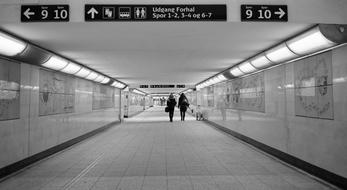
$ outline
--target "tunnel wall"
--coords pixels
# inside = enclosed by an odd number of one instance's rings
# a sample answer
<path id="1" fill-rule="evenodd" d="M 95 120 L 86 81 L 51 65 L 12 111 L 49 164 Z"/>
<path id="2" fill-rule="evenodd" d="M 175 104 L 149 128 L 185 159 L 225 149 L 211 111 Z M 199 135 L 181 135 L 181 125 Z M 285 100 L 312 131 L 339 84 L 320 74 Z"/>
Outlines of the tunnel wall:
<path id="1" fill-rule="evenodd" d="M 23 63 L 21 64 L 0 59 L 0 129 L 0 168 L 24 159 L 92 131 L 119 120 L 120 100 L 120 90 L 95 83 L 86 80 L 73 77 L 60 73 L 45 70 L 36 66 Z"/>
<path id="2" fill-rule="evenodd" d="M 125 92 L 125 103 L 126 107 L 124 108 L 125 110 L 124 116 L 126 117 L 130 117 L 135 115 L 143 111 L 148 108 L 150 107 L 147 105 L 146 104 L 151 102 L 147 102 L 145 96 L 129 91 L 127 92 Z"/>
<path id="3" fill-rule="evenodd" d="M 147 96 L 145 98 L 145 109 L 147 109 L 151 107 L 153 107 L 153 99 L 151 97 Z"/>
<path id="4" fill-rule="evenodd" d="M 337 49 L 290 63 L 272 68 L 256 74 L 239 79 L 235 79 L 196 91 L 197 104 L 203 106 L 204 115 L 210 121 L 248 137 L 326 170 L 347 178 L 347 76 L 347 45 Z"/>

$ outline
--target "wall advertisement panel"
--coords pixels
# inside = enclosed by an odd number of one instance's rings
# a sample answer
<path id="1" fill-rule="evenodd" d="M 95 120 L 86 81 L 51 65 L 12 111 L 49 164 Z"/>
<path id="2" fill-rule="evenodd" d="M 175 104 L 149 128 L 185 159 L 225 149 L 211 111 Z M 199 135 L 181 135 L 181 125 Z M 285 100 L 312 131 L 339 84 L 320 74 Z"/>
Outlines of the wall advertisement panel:
<path id="1" fill-rule="evenodd" d="M 15 63 L 0 59 L 0 121 L 4 120 L 19 119 L 20 115 L 20 64 Z"/>
<path id="2" fill-rule="evenodd" d="M 230 91 L 230 97 L 226 97 L 226 101 L 230 103 L 230 108 L 252 111 L 265 112 L 265 100 L 264 77 L 264 72 L 260 72 L 260 73 L 249 76 L 231 81 L 229 84 L 230 89 L 226 89 L 226 91 Z"/>
<path id="3" fill-rule="evenodd" d="M 112 87 L 96 83 L 94 83 L 93 86 L 93 98 L 92 109 L 95 110 L 110 108 L 114 108 L 115 106 L 114 92 L 114 88 Z"/>
<path id="4" fill-rule="evenodd" d="M 57 114 L 70 113 L 74 112 L 75 98 L 75 79 L 70 76 L 56 72 L 40 69 L 39 74 L 39 116 L 43 116 Z"/>
<path id="5" fill-rule="evenodd" d="M 327 119 L 334 119 L 333 110 L 333 100 L 332 77 L 332 52 L 327 52 L 322 54 L 305 59 L 299 61 L 294 64 L 295 82 L 295 112 L 296 116 L 310 117 L 314 118 Z"/>

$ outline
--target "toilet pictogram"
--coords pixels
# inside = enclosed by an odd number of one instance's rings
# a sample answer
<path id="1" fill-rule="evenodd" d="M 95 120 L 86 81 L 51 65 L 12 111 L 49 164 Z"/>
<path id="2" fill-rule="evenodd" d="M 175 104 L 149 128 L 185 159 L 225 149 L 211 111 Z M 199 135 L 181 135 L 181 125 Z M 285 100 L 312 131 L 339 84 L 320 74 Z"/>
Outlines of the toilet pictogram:
<path id="1" fill-rule="evenodd" d="M 146 19 L 147 17 L 147 12 L 146 7 L 135 7 L 134 12 L 134 18 L 137 19 Z"/>

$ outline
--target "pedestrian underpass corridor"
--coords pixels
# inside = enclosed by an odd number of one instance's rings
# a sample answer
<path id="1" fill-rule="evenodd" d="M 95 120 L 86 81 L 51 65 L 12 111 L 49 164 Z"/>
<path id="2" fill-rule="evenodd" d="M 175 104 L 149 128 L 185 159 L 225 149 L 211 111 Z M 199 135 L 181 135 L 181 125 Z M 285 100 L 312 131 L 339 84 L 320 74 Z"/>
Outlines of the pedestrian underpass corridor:
<path id="1" fill-rule="evenodd" d="M 289 167 L 257 150 L 212 127 L 201 121 L 195 121 L 195 118 L 187 114 L 186 121 L 180 122 L 179 113 L 176 108 L 173 124 L 169 122 L 168 114 L 164 112 L 164 107 L 157 106 L 149 109 L 101 133 L 37 163 L 0 182 L 0 190 L 11 190 L 22 189 L 31 190 L 80 189 L 80 190 L 93 189 L 142 190 L 201 190 L 205 189 L 220 190 L 234 190 L 252 189 L 256 190 L 309 189 L 315 190 L 330 189 L 329 187 L 302 173 L 293 168 Z"/>

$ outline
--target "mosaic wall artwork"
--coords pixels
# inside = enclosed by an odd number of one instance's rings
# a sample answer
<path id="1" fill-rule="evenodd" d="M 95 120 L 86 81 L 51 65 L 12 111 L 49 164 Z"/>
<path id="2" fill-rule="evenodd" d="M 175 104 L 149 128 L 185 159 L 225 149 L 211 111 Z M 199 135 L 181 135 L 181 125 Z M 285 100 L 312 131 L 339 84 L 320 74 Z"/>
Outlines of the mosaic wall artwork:
<path id="1" fill-rule="evenodd" d="M 333 100 L 332 77 L 332 52 L 328 52 L 319 55 L 302 60 L 298 61 L 294 66 L 295 80 L 295 114 L 298 116 L 310 117 L 314 118 L 327 119 L 333 119 Z"/>
<path id="2" fill-rule="evenodd" d="M 1 120 L 5 120 L 18 119 L 20 116 L 20 64 L 15 63 L 3 60 L 0 60 L 0 122 Z"/>
<path id="3" fill-rule="evenodd" d="M 218 109 L 224 109 L 229 107 L 227 85 L 227 83 L 225 82 L 217 84 L 214 87 L 214 99 L 215 107 Z"/>
<path id="4" fill-rule="evenodd" d="M 111 108 L 115 107 L 114 90 L 114 88 L 100 84 L 96 83 L 94 83 L 93 86 L 93 98 L 92 109 L 95 110 L 102 109 Z"/>
<path id="5" fill-rule="evenodd" d="M 207 97 L 206 95 L 207 105 L 209 107 L 214 107 L 214 86 L 210 86 L 206 88 L 207 90 Z"/>
<path id="6" fill-rule="evenodd" d="M 137 105 L 144 106 L 145 102 L 144 98 L 141 95 L 133 93 L 129 93 L 129 105 Z"/>
<path id="7" fill-rule="evenodd" d="M 39 115 L 42 116 L 48 115 L 57 114 L 69 113 L 74 112 L 75 94 L 75 80 L 73 77 L 55 72 L 49 71 L 40 68 L 39 79 Z"/>
<path id="8" fill-rule="evenodd" d="M 185 94 L 189 102 L 189 104 L 193 105 L 197 105 L 197 97 L 196 99 L 197 95 L 197 92 L 195 91 L 191 92 Z"/>
<path id="9" fill-rule="evenodd" d="M 226 89 L 226 91 L 230 91 L 230 97 L 226 97 L 226 102 L 230 102 L 229 104 L 230 108 L 253 111 L 261 112 L 265 112 L 265 101 L 264 78 L 264 74 L 262 71 L 261 73 L 255 74 L 244 78 L 236 79 L 232 81 L 229 84 L 229 89 Z"/>

